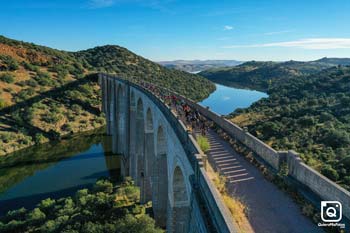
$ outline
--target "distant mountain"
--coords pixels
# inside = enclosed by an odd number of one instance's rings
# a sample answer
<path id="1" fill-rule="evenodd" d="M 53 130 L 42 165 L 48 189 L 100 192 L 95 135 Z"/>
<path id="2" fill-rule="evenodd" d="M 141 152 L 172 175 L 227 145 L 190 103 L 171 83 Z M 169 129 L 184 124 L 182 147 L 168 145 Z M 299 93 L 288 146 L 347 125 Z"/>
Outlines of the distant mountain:
<path id="1" fill-rule="evenodd" d="M 0 36 L 0 155 L 35 144 L 59 138 L 68 134 L 94 129 L 104 125 L 104 117 L 100 115 L 100 91 L 94 73 L 101 72 L 113 73 L 123 77 L 132 77 L 136 79 L 148 81 L 174 90 L 195 100 L 199 100 L 208 96 L 215 88 L 214 84 L 200 76 L 181 71 L 166 68 L 158 64 L 137 55 L 124 48 L 113 45 L 108 45 L 77 52 L 66 52 L 42 46 L 15 40 Z"/>
<path id="2" fill-rule="evenodd" d="M 325 57 L 320 59 L 315 61 L 315 62 L 319 62 L 326 63 L 334 65 L 350 65 L 350 58 L 329 58 Z"/>
<path id="3" fill-rule="evenodd" d="M 198 73 L 201 75 L 214 82 L 215 82 L 230 86 L 242 87 L 247 88 L 247 87 L 258 90 L 266 91 L 279 82 L 284 82 L 290 79 L 301 77 L 317 73 L 322 70 L 333 66 L 335 65 L 325 62 L 320 62 L 316 61 L 308 62 L 291 61 L 283 62 L 267 62 L 249 61 L 251 62 L 246 62 L 237 66 L 233 67 L 214 68 Z"/>
<path id="4" fill-rule="evenodd" d="M 224 67 L 230 67 L 238 65 L 242 63 L 244 63 L 243 62 L 235 60 L 176 60 L 174 61 L 165 61 L 157 62 L 160 64 L 168 68 L 185 71 L 191 73 L 198 73 L 198 72 L 213 68 Z"/>

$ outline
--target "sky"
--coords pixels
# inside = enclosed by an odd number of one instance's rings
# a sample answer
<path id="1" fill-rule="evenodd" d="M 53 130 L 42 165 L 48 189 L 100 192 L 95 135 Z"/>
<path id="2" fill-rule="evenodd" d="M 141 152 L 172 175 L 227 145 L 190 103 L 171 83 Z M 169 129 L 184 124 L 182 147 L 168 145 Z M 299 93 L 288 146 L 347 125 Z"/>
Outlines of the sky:
<path id="1" fill-rule="evenodd" d="M 232 59 L 244 61 L 251 60 L 273 60 L 277 61 L 292 60 L 314 60 L 323 57 L 350 57 L 350 0 L 205 0 L 64 0 L 0 0 L 0 34 L 11 38 L 35 43 L 63 50 L 76 51 L 107 44 L 120 45 L 144 57 L 156 61 L 183 59 Z"/>

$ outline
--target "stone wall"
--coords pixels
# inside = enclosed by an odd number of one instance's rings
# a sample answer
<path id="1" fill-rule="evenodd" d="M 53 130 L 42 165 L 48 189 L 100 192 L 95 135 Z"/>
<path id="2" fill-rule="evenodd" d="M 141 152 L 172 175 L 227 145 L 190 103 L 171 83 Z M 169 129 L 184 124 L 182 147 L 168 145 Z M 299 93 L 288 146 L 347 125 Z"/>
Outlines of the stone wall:
<path id="1" fill-rule="evenodd" d="M 200 105 L 179 95 L 180 98 L 207 118 L 212 121 L 232 137 L 238 140 L 253 151 L 266 163 L 272 167 L 275 171 L 279 171 L 281 164 L 285 162 L 287 163 L 289 174 L 287 175 L 298 182 L 301 186 L 305 186 L 309 189 L 322 200 L 335 201 L 342 203 L 343 209 L 343 215 L 348 219 L 350 219 L 350 192 L 330 180 L 302 162 L 297 153 L 292 151 L 284 152 L 286 151 L 277 151 L 267 145 L 263 142 L 233 123 Z M 295 187 L 298 189 L 301 187 Z"/>
<path id="2" fill-rule="evenodd" d="M 307 187 L 320 196 L 322 200 L 337 201 L 342 202 L 343 211 L 343 215 L 350 219 L 350 192 L 344 189 L 302 162 L 302 161 L 297 153 L 293 151 L 289 151 L 287 158 L 288 169 L 289 175 Z"/>
<path id="3" fill-rule="evenodd" d="M 181 96 L 182 99 L 187 102 L 190 106 L 198 111 L 204 116 L 212 121 L 232 137 L 238 140 L 253 151 L 263 159 L 267 163 L 273 168 L 277 170 L 279 169 L 280 161 L 280 154 L 276 151 L 249 133 L 244 131 L 244 130 L 235 124 L 204 107 L 200 105 Z"/>
<path id="4" fill-rule="evenodd" d="M 199 184 L 202 197 L 203 197 L 203 201 L 208 208 L 209 208 L 209 212 L 211 216 L 213 216 L 212 220 L 212 224 L 213 224 L 215 228 L 220 228 L 221 232 L 227 232 L 225 233 L 234 232 L 239 232 L 237 227 L 232 220 L 232 216 L 223 201 L 221 196 L 218 192 L 215 186 L 209 178 L 206 173 L 205 168 L 200 168 L 199 173 L 200 173 L 198 183 Z"/>

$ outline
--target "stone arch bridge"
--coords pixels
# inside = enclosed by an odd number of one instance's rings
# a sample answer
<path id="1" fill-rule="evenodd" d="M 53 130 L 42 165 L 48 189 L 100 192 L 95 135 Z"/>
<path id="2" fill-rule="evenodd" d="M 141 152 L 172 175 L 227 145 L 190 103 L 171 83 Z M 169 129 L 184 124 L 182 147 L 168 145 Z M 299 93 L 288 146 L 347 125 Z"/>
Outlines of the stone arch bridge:
<path id="1" fill-rule="evenodd" d="M 131 176 L 141 189 L 141 203 L 152 201 L 154 217 L 158 225 L 166 228 L 167 232 L 237 232 L 232 221 L 232 217 L 212 183 L 207 176 L 203 165 L 207 159 L 198 146 L 196 142 L 183 123 L 159 97 L 149 90 L 133 82 L 110 75 L 104 74 L 99 74 L 99 81 L 102 91 L 102 110 L 105 114 L 107 119 L 107 133 L 112 135 L 113 153 L 122 154 L 125 176 Z"/>

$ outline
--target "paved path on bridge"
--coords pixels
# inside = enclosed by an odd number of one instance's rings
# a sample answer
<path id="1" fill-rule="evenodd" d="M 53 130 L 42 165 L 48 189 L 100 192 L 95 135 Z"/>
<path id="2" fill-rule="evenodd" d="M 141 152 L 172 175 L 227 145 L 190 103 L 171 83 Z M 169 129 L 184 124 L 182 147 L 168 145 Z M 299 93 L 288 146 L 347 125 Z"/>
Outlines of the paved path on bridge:
<path id="1" fill-rule="evenodd" d="M 212 166 L 221 170 L 228 180 L 228 191 L 233 195 L 241 199 L 249 209 L 248 216 L 249 221 L 255 232 L 260 233 L 312 233 L 323 232 L 321 228 L 317 226 L 306 217 L 302 215 L 300 208 L 288 195 L 280 190 L 270 182 L 264 178 L 261 172 L 241 155 L 238 155 L 227 142 L 220 138 L 215 132 L 210 130 L 208 136 L 211 148 L 207 154 L 214 163 Z"/>

